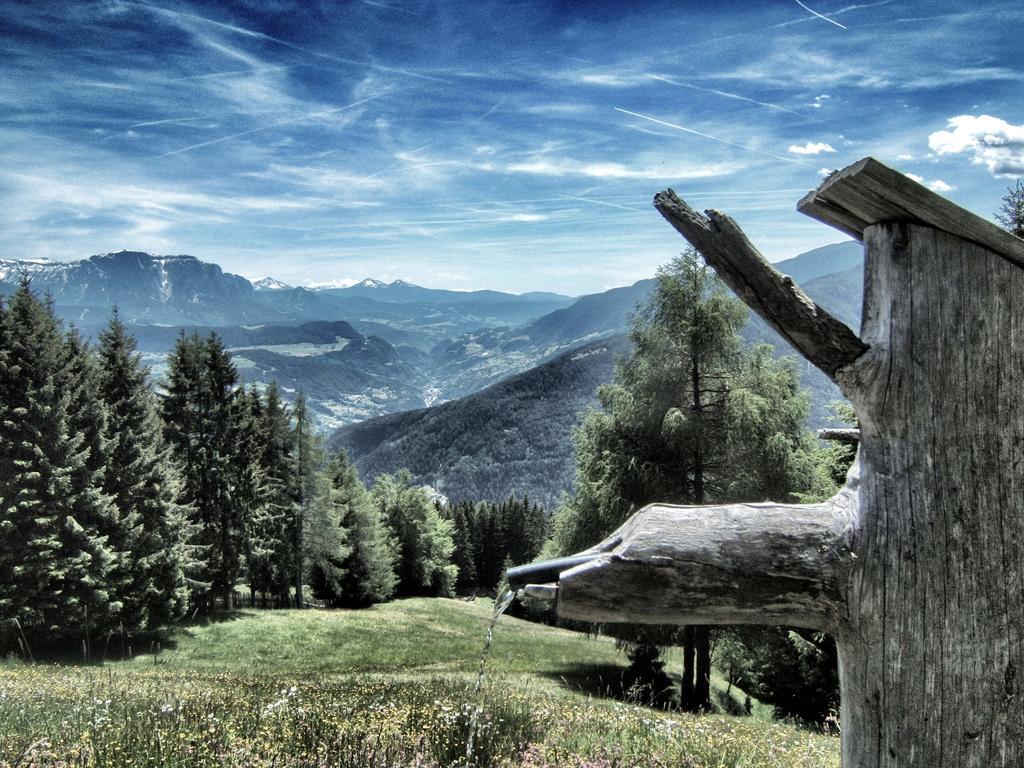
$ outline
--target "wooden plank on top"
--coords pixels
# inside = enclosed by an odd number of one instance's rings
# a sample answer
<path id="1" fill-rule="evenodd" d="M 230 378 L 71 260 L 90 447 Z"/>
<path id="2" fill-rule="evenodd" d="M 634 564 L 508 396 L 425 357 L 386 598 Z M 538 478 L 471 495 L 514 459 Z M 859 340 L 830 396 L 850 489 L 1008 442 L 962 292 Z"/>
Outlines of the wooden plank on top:
<path id="1" fill-rule="evenodd" d="M 867 157 L 831 175 L 815 190 L 808 193 L 797 205 L 799 211 L 862 240 L 864 230 L 869 226 L 887 221 L 903 221 L 920 224 L 942 230 L 982 246 L 1024 269 L 1024 241 L 994 224 L 959 206 L 903 174 L 871 157 Z"/>

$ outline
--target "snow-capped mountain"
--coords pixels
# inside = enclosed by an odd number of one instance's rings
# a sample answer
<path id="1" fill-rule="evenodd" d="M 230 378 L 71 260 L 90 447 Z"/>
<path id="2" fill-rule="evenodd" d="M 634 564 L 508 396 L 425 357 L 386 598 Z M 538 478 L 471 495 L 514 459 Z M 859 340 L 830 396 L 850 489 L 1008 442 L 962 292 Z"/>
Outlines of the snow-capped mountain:
<path id="1" fill-rule="evenodd" d="M 160 324 L 200 323 L 213 324 L 234 324 L 267 314 L 255 301 L 253 285 L 243 277 L 225 272 L 218 266 L 187 255 L 154 255 L 133 250 L 96 255 L 79 261 L 65 262 L 38 260 L 0 260 L 0 294 L 10 294 L 23 274 L 29 276 L 34 290 L 51 296 L 62 315 L 82 325 L 104 322 L 112 307 L 116 306 L 126 321 Z"/>
<path id="2" fill-rule="evenodd" d="M 262 290 L 284 290 L 291 289 L 293 286 L 269 276 L 252 282 L 254 288 L 259 291 Z"/>

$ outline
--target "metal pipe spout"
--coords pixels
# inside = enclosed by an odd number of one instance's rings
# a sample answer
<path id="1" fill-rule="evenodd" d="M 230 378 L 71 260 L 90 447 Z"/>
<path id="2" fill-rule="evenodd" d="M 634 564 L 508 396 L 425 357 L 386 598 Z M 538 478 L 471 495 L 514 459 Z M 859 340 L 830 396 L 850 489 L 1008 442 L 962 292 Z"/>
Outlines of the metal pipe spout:
<path id="1" fill-rule="evenodd" d="M 579 565 L 589 562 L 601 557 L 603 553 L 585 553 L 513 567 L 506 572 L 506 579 L 510 587 L 514 589 L 524 588 L 530 585 L 544 585 L 558 582 L 561 573 Z"/>

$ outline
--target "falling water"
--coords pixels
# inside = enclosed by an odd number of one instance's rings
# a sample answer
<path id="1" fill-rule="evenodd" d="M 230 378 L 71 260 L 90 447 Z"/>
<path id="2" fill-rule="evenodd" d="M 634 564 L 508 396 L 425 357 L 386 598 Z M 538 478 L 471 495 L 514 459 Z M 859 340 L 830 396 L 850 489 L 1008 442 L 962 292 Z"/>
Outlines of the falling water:
<path id="1" fill-rule="evenodd" d="M 478 702 L 470 718 L 468 732 L 465 759 L 465 766 L 472 766 L 472 761 L 479 717 L 482 712 L 483 706 L 480 695 L 484 680 L 486 663 L 493 640 L 493 631 L 498 620 L 516 598 L 519 592 L 507 586 L 495 599 L 493 614 L 487 631 L 484 645 L 480 660 L 477 678 L 474 689 L 474 696 Z"/>

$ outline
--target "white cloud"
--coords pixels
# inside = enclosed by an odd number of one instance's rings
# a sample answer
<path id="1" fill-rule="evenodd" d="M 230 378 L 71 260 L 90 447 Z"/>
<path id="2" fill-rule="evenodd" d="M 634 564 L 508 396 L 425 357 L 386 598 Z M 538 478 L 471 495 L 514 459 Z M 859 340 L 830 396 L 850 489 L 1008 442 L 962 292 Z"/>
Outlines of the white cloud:
<path id="1" fill-rule="evenodd" d="M 506 169 L 508 172 L 562 177 L 574 175 L 600 179 L 624 179 L 643 180 L 688 179 L 705 178 L 729 174 L 738 170 L 738 166 L 726 164 L 690 165 L 667 167 L 659 165 L 627 165 L 615 162 L 586 163 L 564 158 L 557 159 L 543 159 L 527 162 L 510 164 Z"/>
<path id="2" fill-rule="evenodd" d="M 1024 125 L 1014 125 L 1000 118 L 988 115 L 960 115 L 949 119 L 948 124 L 952 130 L 936 131 L 929 136 L 929 147 L 939 155 L 969 153 L 973 164 L 986 166 L 990 173 L 996 176 L 1024 176 Z"/>
<path id="3" fill-rule="evenodd" d="M 833 153 L 837 151 L 829 144 L 822 142 L 808 142 L 802 146 L 796 145 L 789 146 L 787 151 L 793 154 L 802 155 L 817 155 L 823 153 Z"/>
<path id="4" fill-rule="evenodd" d="M 940 179 L 927 181 L 922 177 L 916 174 L 910 173 L 905 173 L 906 176 L 912 180 L 927 187 L 931 190 L 937 192 L 948 192 L 953 191 L 955 187 Z"/>
<path id="5" fill-rule="evenodd" d="M 811 107 L 809 108 L 819 109 L 823 107 L 825 102 L 832 97 L 828 94 L 820 94 L 814 98 L 813 102 L 807 104 L 806 106 Z"/>

